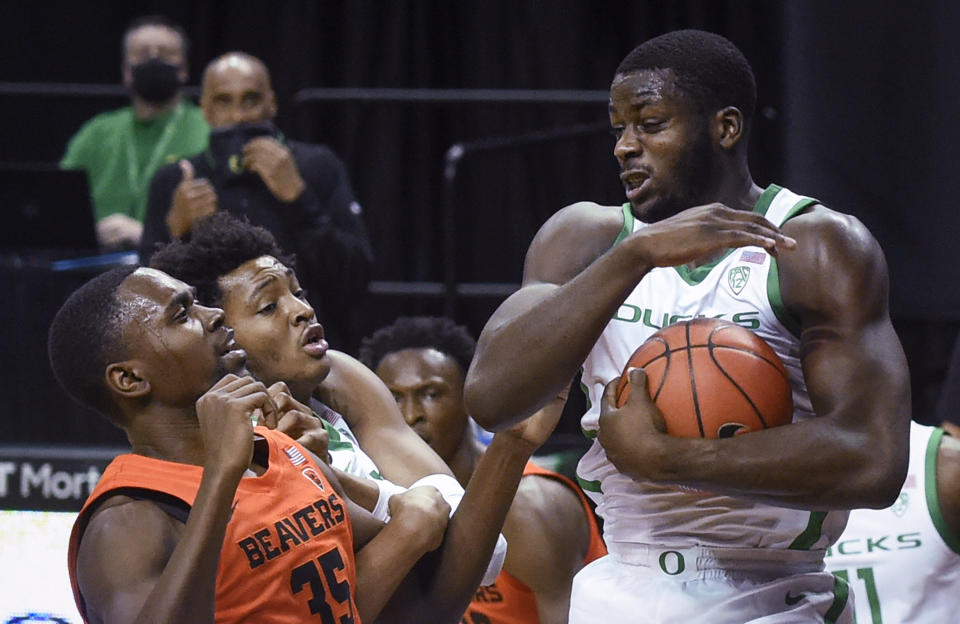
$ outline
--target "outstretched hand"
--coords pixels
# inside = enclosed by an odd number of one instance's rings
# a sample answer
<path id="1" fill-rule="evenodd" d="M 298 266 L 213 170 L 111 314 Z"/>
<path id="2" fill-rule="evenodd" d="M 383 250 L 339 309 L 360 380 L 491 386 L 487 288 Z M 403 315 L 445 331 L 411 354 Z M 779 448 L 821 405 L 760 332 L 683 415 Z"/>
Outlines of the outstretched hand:
<path id="1" fill-rule="evenodd" d="M 759 246 L 776 256 L 779 251 L 796 248 L 796 241 L 782 232 L 762 215 L 749 211 L 730 208 L 720 203 L 712 203 L 691 208 L 637 231 L 633 236 L 643 240 L 643 253 L 651 266 L 668 267 L 681 265 L 708 257 L 725 249 L 748 246 Z"/>
<path id="2" fill-rule="evenodd" d="M 310 408 L 292 397 L 288 388 L 284 382 L 280 381 L 275 383 L 268 388 L 268 393 L 276 405 L 279 415 L 274 428 L 287 435 L 312 452 L 318 457 L 329 463 L 329 435 L 321 420 L 315 416 Z"/>
<path id="3" fill-rule="evenodd" d="M 619 378 L 613 379 L 606 385 L 602 396 L 597 439 L 603 448 L 608 458 L 620 472 L 635 478 L 649 478 L 654 476 L 662 466 L 667 453 L 665 445 L 671 438 L 667 435 L 662 413 L 649 396 L 646 372 L 640 368 L 632 368 L 628 373 L 629 386 L 624 391 L 629 393 L 625 403 L 620 408 L 616 407 L 616 391 Z"/>

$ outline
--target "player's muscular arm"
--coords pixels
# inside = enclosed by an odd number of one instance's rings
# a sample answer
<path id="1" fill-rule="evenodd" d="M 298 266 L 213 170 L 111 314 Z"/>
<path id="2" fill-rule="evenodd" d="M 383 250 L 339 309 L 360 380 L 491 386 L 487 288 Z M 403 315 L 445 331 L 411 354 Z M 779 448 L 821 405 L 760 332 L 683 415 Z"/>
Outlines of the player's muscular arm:
<path id="1" fill-rule="evenodd" d="M 757 245 L 772 250 L 792 247 L 793 242 L 760 215 L 715 204 L 695 207 L 633 233 L 617 245 L 611 247 L 624 222 L 620 208 L 581 203 L 563 209 L 543 226 L 528 250 L 522 288 L 501 305 L 484 327 L 467 380 L 464 396 L 471 414 L 485 427 L 494 429 L 512 423 L 539 408 L 572 378 L 616 310 L 638 281 L 654 267 L 674 266 L 700 259 L 734 246 Z"/>
<path id="2" fill-rule="evenodd" d="M 529 587 L 534 593 L 541 624 L 565 624 L 568 618 L 570 594 L 573 576 L 583 565 L 590 539 L 589 524 L 579 497 L 566 485 L 554 479 L 533 475 L 524 477 L 508 514 L 503 531 L 510 544 L 503 568 Z"/>
<path id="3" fill-rule="evenodd" d="M 876 241 L 858 221 L 820 207 L 785 224 L 784 231 L 798 241 L 796 250 L 780 254 L 780 288 L 785 305 L 797 316 L 801 330 L 801 360 L 816 418 L 800 423 L 756 432 L 726 440 L 678 439 L 662 434 L 651 425 L 649 415 L 626 444 L 608 429 L 609 455 L 616 466 L 633 477 L 678 483 L 779 505 L 809 509 L 835 509 L 888 506 L 899 491 L 906 471 L 910 406 L 909 381 L 905 357 L 888 315 L 886 265 Z"/>
<path id="4" fill-rule="evenodd" d="M 942 514 L 949 530 L 955 540 L 960 538 L 960 439 L 947 435 L 943 435 L 937 457 L 937 492 Z"/>
<path id="5" fill-rule="evenodd" d="M 315 392 L 316 397 L 344 416 L 365 452 L 372 458 L 383 475 L 395 483 L 408 487 L 419 478 L 431 474 L 451 474 L 448 465 L 404 422 L 394 397 L 377 375 L 357 360 L 341 352 L 329 351 L 327 355 L 331 362 L 331 371 Z"/>
<path id="6" fill-rule="evenodd" d="M 499 429 L 517 422 L 541 407 L 549 398 L 558 395 L 569 382 L 616 309 L 640 277 L 627 254 L 618 246 L 609 251 L 624 222 L 619 208 L 580 203 L 566 207 L 548 220 L 540 229 L 527 252 L 522 287 L 500 305 L 486 324 L 479 338 L 475 355 L 466 379 L 464 394 L 468 411 L 486 429 Z M 528 375 L 531 369 L 539 373 L 535 376 Z"/>

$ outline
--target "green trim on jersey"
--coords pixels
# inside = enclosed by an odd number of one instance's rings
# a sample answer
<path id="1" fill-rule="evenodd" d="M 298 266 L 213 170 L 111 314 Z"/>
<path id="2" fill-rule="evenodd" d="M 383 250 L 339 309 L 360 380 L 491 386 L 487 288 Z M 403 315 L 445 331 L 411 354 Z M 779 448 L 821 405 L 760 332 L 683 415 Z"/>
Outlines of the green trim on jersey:
<path id="1" fill-rule="evenodd" d="M 634 226 L 634 216 L 631 209 L 631 205 L 627 202 L 622 205 L 621 209 L 624 219 L 622 227 L 612 246 L 616 245 L 632 233 Z"/>
<path id="2" fill-rule="evenodd" d="M 584 428 L 580 428 L 582 433 L 587 439 L 592 440 L 597 437 L 597 430 L 589 430 Z"/>
<path id="3" fill-rule="evenodd" d="M 827 512 L 821 511 L 811 511 L 807 527 L 804 530 L 788 547 L 788 549 L 799 550 L 809 550 L 820 538 L 822 534 L 822 526 L 827 516 Z"/>
<path id="4" fill-rule="evenodd" d="M 938 533 L 949 548 L 955 553 L 960 554 L 960 538 L 952 533 L 943 516 L 938 494 L 937 469 L 938 450 L 945 432 L 940 428 L 935 428 L 928 441 L 925 454 L 925 493 L 927 506 L 932 522 Z"/>
<path id="5" fill-rule="evenodd" d="M 784 305 L 782 298 L 782 294 L 780 290 L 779 267 L 776 257 L 771 256 L 771 265 L 767 282 L 767 294 L 773 313 L 780 322 L 795 337 L 799 339 L 801 330 L 799 319 Z M 808 197 L 802 197 L 787 213 L 781 222 L 775 225 L 781 226 L 800 212 L 812 205 L 819 203 L 816 199 Z"/>
<path id="6" fill-rule="evenodd" d="M 850 595 L 849 585 L 845 579 L 835 576 L 834 579 L 834 600 L 830 607 L 824 615 L 824 624 L 835 624 L 845 609 L 849 601 Z"/>
<path id="7" fill-rule="evenodd" d="M 594 492 L 598 493 L 602 493 L 601 486 L 599 481 L 588 481 L 581 478 L 577 475 L 577 480 L 581 488 L 586 491 Z"/>
<path id="8" fill-rule="evenodd" d="M 329 451 L 334 451 L 348 449 L 353 449 L 354 445 L 349 440 L 343 440 L 338 430 L 325 420 L 321 419 L 328 434 L 329 438 L 329 442 L 328 447 Z"/>
<path id="9" fill-rule="evenodd" d="M 707 264 L 701 265 L 691 270 L 688 266 L 684 265 L 673 267 L 684 281 L 690 285 L 695 285 L 703 281 L 708 274 L 722 261 L 736 250 L 732 248 L 727 250 L 724 254 L 715 260 Z M 771 183 L 762 193 L 754 205 L 752 212 L 761 215 L 765 215 L 777 194 L 783 189 L 781 187 Z"/>
<path id="10" fill-rule="evenodd" d="M 770 184 L 762 193 L 755 204 L 752 212 L 761 215 L 766 216 L 770 206 L 778 193 L 783 190 L 781 186 L 774 184 Z"/>
<path id="11" fill-rule="evenodd" d="M 787 308 L 783 302 L 782 295 L 780 288 L 779 266 L 775 257 L 770 256 L 771 264 L 767 277 L 767 297 L 772 311 L 778 320 L 794 337 L 799 339 L 801 331 L 800 322 L 791 311 Z"/>

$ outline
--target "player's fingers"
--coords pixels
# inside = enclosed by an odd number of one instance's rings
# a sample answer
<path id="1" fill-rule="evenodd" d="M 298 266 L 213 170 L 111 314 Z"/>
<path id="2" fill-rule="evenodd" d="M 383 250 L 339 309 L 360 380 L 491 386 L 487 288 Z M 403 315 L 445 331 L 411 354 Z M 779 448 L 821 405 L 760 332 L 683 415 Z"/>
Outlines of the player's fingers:
<path id="1" fill-rule="evenodd" d="M 602 411 L 607 411 L 611 409 L 615 409 L 616 402 L 617 388 L 619 382 L 619 378 L 614 378 L 605 385 L 601 398 L 601 407 Z"/>
<path id="2" fill-rule="evenodd" d="M 193 165 L 187 159 L 182 159 L 177 161 L 182 173 L 182 182 L 188 182 L 194 180 L 195 171 Z"/>

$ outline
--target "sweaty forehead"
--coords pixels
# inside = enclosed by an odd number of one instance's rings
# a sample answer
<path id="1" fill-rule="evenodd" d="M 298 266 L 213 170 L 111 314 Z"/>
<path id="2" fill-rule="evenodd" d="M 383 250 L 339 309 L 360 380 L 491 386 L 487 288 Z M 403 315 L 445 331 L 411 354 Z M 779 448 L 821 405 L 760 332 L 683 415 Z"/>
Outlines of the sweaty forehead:
<path id="1" fill-rule="evenodd" d="M 670 69 L 649 69 L 616 75 L 611 83 L 610 94 L 611 107 L 618 101 L 661 100 L 681 95 L 677 87 L 675 74 Z"/>
<path id="2" fill-rule="evenodd" d="M 218 278 L 218 285 L 225 298 L 237 293 L 249 293 L 257 289 L 265 281 L 275 279 L 288 279 L 293 275 L 293 271 L 273 256 L 265 255 L 245 262 L 233 270 Z"/>
<path id="3" fill-rule="evenodd" d="M 133 272 L 121 283 L 117 290 L 117 294 L 120 305 L 119 313 L 134 324 L 142 324 L 162 314 L 166 307 L 179 298 L 192 297 L 192 291 L 188 285 L 162 272 L 144 267 Z"/>

